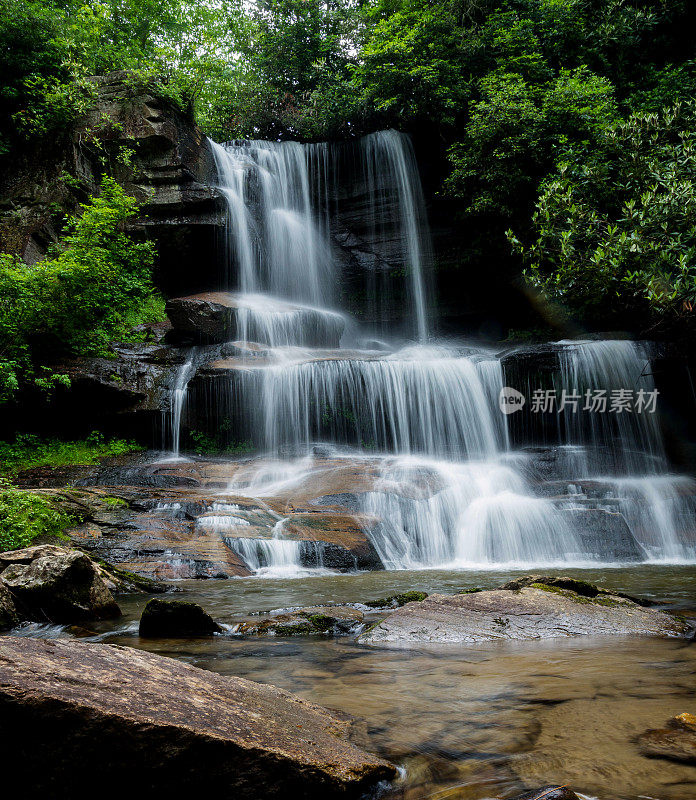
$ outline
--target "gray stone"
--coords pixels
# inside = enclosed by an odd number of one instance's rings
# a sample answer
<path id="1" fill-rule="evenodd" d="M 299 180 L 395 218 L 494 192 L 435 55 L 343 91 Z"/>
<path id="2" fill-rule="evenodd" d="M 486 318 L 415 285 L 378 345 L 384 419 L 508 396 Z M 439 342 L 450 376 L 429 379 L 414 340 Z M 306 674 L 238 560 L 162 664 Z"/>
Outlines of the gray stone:
<path id="1" fill-rule="evenodd" d="M 88 620 L 113 618 L 120 616 L 120 610 L 114 599 L 97 566 L 85 553 L 55 546 L 45 545 L 2 554 L 0 561 L 6 565 L 1 574 L 2 581 L 13 597 L 22 617 L 42 622 L 68 623 Z"/>
<path id="2" fill-rule="evenodd" d="M 629 599 L 618 595 L 602 594 L 592 597 L 556 586 L 534 583 L 518 590 L 502 589 L 461 594 L 451 596 L 435 594 L 420 602 L 409 603 L 394 612 L 360 636 L 359 641 L 366 644 L 403 644 L 428 642 L 465 643 L 502 640 L 532 640 L 579 636 L 638 635 L 643 636 L 682 636 L 688 632 L 688 624 L 663 612 L 641 606 Z"/>

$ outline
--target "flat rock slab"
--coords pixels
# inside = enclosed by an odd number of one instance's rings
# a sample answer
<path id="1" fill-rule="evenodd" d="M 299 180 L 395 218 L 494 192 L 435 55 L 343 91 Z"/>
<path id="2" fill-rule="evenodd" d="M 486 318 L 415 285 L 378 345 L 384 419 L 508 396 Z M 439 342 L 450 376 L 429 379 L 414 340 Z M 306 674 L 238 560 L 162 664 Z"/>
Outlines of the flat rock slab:
<path id="1" fill-rule="evenodd" d="M 618 635 L 677 636 L 685 634 L 689 628 L 686 624 L 663 612 L 643 607 L 624 597 L 604 594 L 594 597 L 585 597 L 574 592 L 541 584 L 535 584 L 518 590 L 501 589 L 454 595 L 433 594 L 421 602 L 410 602 L 358 637 L 360 642 L 368 644 L 402 644 L 427 642 L 470 643 L 500 640 L 532 640 L 587 635 Z"/>
<path id="2" fill-rule="evenodd" d="M 203 796 L 204 792 L 223 798 L 295 797 L 306 798 L 358 796 L 372 785 L 395 776 L 395 767 L 349 742 L 353 718 L 308 702 L 278 688 L 234 677 L 224 677 L 180 662 L 135 649 L 70 641 L 3 637 L 0 641 L 0 728 L 5 731 L 3 757 L 22 778 L 23 795 L 82 796 L 111 780 L 137 787 L 139 797 L 154 790 L 157 796 Z"/>

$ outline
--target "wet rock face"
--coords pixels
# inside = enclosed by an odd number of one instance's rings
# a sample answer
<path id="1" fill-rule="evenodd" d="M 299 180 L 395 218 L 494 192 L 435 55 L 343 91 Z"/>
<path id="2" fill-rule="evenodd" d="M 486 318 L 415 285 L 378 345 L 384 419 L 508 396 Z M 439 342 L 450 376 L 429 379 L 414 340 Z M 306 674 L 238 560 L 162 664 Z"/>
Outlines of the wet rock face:
<path id="1" fill-rule="evenodd" d="M 224 677 L 180 662 L 133 649 L 61 640 L 48 641 L 5 637 L 0 640 L 0 710 L 4 726 L 13 733 L 4 746 L 4 757 L 21 773 L 32 774 L 31 797 L 51 796 L 59 785 L 61 794 L 83 796 L 105 781 L 122 783 L 125 775 L 140 794 L 178 797 L 207 795 L 257 800 L 261 787 L 265 797 L 285 796 L 312 799 L 332 796 L 357 797 L 382 780 L 390 780 L 397 772 L 391 764 L 351 744 L 352 718 L 307 702 L 278 688 L 232 677 Z"/>
<path id="2" fill-rule="evenodd" d="M 167 638 L 184 637 L 210 636 L 223 630 L 201 606 L 192 602 L 154 599 L 148 602 L 143 611 L 139 627 L 139 633 L 141 637 L 163 637 Z"/>
<path id="3" fill-rule="evenodd" d="M 97 422 L 110 423 L 116 415 L 137 415 L 145 417 L 157 415 L 170 410 L 170 385 L 173 373 L 184 360 L 184 354 L 177 348 L 161 343 L 145 343 L 113 346 L 114 358 L 80 358 L 59 366 L 58 370 L 70 376 L 70 388 L 66 391 L 59 392 L 56 399 L 59 404 L 70 405 L 71 414 L 86 414 Z"/>
<path id="4" fill-rule="evenodd" d="M 258 500 L 224 491 L 245 463 L 200 460 L 160 463 L 133 458 L 131 463 L 106 466 L 88 473 L 81 488 L 48 488 L 39 490 L 78 521 L 67 533 L 73 544 L 91 555 L 137 575 L 157 580 L 243 577 L 252 574 L 257 567 L 274 566 L 263 558 L 272 554 L 276 525 L 282 520 L 280 539 L 297 549 L 299 567 L 321 567 L 343 571 L 384 569 L 369 536 L 376 519 L 338 504 L 341 497 L 333 494 L 334 481 L 368 481 L 365 471 L 355 474 L 345 466 L 333 469 L 333 462 L 327 462 L 327 475 L 291 497 L 283 495 Z M 329 495 L 332 503 L 318 502 Z"/>
<path id="5" fill-rule="evenodd" d="M 65 623 L 119 617 L 121 612 L 97 566 L 88 556 L 79 551 L 48 545 L 44 545 L 0 554 L 0 580 L 11 596 L 21 617 L 35 621 Z"/>
<path id="6" fill-rule="evenodd" d="M 666 728 L 647 730 L 638 737 L 638 746 L 641 753 L 649 757 L 662 758 L 696 765 L 696 716 L 689 713 L 683 713 L 669 720 Z"/>
<path id="7" fill-rule="evenodd" d="M 546 786 L 539 789 L 524 792 L 511 800 L 580 800 L 576 793 L 566 786 Z"/>
<path id="8" fill-rule="evenodd" d="M 0 577 L 0 630 L 8 630 L 15 626 L 19 621 L 19 616 L 15 604 L 13 596 Z"/>
<path id="9" fill-rule="evenodd" d="M 359 641 L 368 644 L 403 644 L 428 642 L 469 643 L 498 640 L 532 640 L 579 636 L 629 635 L 650 636 L 681 636 L 688 632 L 688 624 L 663 612 L 644 607 L 625 597 L 600 590 L 593 597 L 587 592 L 579 593 L 570 589 L 536 582 L 526 585 L 518 585 L 496 590 L 473 592 L 451 596 L 434 594 L 422 601 L 407 604 L 361 635 Z"/>
<path id="10" fill-rule="evenodd" d="M 189 337 L 194 341 L 221 343 L 244 339 L 257 345 L 288 344 L 311 347 L 337 348 L 344 328 L 344 319 L 337 313 L 265 298 L 262 306 L 250 306 L 248 297 L 227 292 L 208 292 L 189 296 L 170 299 L 167 304 L 167 314 L 178 334 Z"/>

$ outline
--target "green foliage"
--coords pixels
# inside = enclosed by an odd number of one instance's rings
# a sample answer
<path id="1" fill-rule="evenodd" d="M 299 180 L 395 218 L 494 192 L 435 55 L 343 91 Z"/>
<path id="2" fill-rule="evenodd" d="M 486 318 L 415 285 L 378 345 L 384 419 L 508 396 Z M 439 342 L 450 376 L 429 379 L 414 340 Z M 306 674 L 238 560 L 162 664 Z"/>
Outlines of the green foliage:
<path id="1" fill-rule="evenodd" d="M 570 149 L 566 159 L 545 183 L 533 220 L 537 239 L 526 246 L 511 234 L 511 240 L 528 262 L 528 281 L 550 299 L 587 318 L 609 319 L 638 313 L 646 323 L 650 313 L 658 316 L 691 314 L 696 298 L 696 104 L 690 102 L 656 114 L 637 113 L 605 130 L 601 142 L 591 149 L 584 143 Z"/>
<path id="2" fill-rule="evenodd" d="M 97 463 L 102 459 L 138 451 L 143 448 L 133 441 L 118 439 L 106 440 L 100 432 L 94 432 L 84 440 L 72 441 L 64 441 L 56 439 L 43 440 L 33 434 L 18 434 L 14 442 L 0 442 L 0 475 L 12 476 L 27 470 L 42 467 L 59 467 L 79 465 L 88 465 Z"/>
<path id="3" fill-rule="evenodd" d="M 240 9 L 234 26 L 228 34 L 238 55 L 227 75 L 227 83 L 215 97 L 203 124 L 220 138 L 249 137 L 323 138 L 338 131 L 352 119 L 355 93 L 349 85 L 349 69 L 355 60 L 355 48 L 360 25 L 359 0 L 259 0 Z"/>
<path id="4" fill-rule="evenodd" d="M 0 255 L 0 400 L 7 400 L 25 383 L 49 392 L 55 385 L 67 383 L 67 377 L 45 366 L 60 359 L 83 355 L 109 355 L 109 341 L 128 338 L 134 325 L 161 319 L 164 312 L 163 301 L 152 285 L 153 246 L 152 242 L 134 242 L 124 231 L 124 223 L 138 212 L 137 204 L 112 178 L 104 177 L 99 195 L 83 206 L 81 216 L 68 220 L 66 235 L 60 246 L 47 258 L 31 266 L 11 255 Z"/>
<path id="5" fill-rule="evenodd" d="M 221 428 L 214 437 L 202 431 L 192 430 L 188 434 L 193 452 L 199 455 L 243 455 L 254 451 L 254 444 L 250 441 L 245 441 L 227 442 L 226 439 L 227 428 Z"/>
<path id="6" fill-rule="evenodd" d="M 482 98 L 470 105 L 471 116 L 465 130 L 467 139 L 452 146 L 450 154 L 454 169 L 447 182 L 450 192 L 470 199 L 469 211 L 476 213 L 490 212 L 512 216 L 521 199 L 533 197 L 540 180 L 552 166 L 560 148 L 572 141 L 593 139 L 617 117 L 612 85 L 605 79 L 592 74 L 584 67 L 573 71 L 561 70 L 556 79 L 541 86 L 530 85 L 519 73 L 492 73 L 481 81 L 480 89 Z"/>
<path id="7" fill-rule="evenodd" d="M 60 13 L 51 4 L 21 0 L 0 0 L 0 72 L 3 76 L 0 91 L 0 155 L 7 154 L 20 138 L 30 137 L 38 133 L 49 133 L 64 122 L 70 115 L 69 108 L 78 88 L 73 84 L 67 63 L 69 54 L 64 42 L 60 38 Z"/>
<path id="8" fill-rule="evenodd" d="M 40 495 L 17 489 L 4 479 L 0 478 L 0 552 L 27 547 L 38 537 L 49 537 L 66 538 L 62 532 L 72 524 L 72 518 L 67 514 L 53 507 L 48 499 Z"/>
<path id="9" fill-rule="evenodd" d="M 523 240 L 529 238 L 534 206 L 549 214 L 559 236 L 562 213 L 589 224 L 614 220 L 617 238 L 590 242 L 596 255 L 608 252 L 621 263 L 582 273 L 609 282 L 600 296 L 627 297 L 669 313 L 689 302 L 689 235 L 671 243 L 653 233 L 662 218 L 687 230 L 675 211 L 682 200 L 689 209 L 686 167 L 678 167 L 672 194 L 659 182 L 670 177 L 668 154 L 660 154 L 652 177 L 641 184 L 630 223 L 624 220 L 621 194 L 609 144 L 632 113 L 657 114 L 696 91 L 696 65 L 693 41 L 696 7 L 690 0 L 373 0 L 214 0 L 0 0 L 0 159 L 29 143 L 53 141 L 92 100 L 95 85 L 88 76 L 125 68 L 135 83 L 150 84 L 193 116 L 212 138 L 295 138 L 311 140 L 351 136 L 388 126 L 420 133 L 450 165 L 442 188 L 457 198 L 472 233 L 461 260 L 510 258 L 504 231 L 511 226 Z M 46 391 L 67 379 L 44 365 L 54 358 L 107 351 L 109 339 L 123 335 L 132 322 L 160 316 L 163 303 L 150 289 L 147 246 L 126 243 L 114 220 L 95 208 L 91 216 L 106 236 L 81 248 L 76 222 L 62 251 L 29 269 L 7 256 L 0 261 L 0 396 L 6 398 L 29 382 Z M 592 291 L 561 295 L 544 282 L 556 269 L 549 256 L 537 257 L 531 273 L 548 294 L 574 307 L 590 307 Z M 629 255 L 619 255 L 622 233 L 642 237 L 641 253 L 650 253 L 651 267 L 635 265 Z M 607 198 L 597 198 L 587 188 L 578 193 L 584 167 L 593 180 L 611 182 Z M 84 325 L 69 308 L 70 292 L 85 302 Z M 122 218 L 134 212 L 113 196 Z M 127 166 L 133 154 L 125 147 L 117 159 Z"/>
<path id="10" fill-rule="evenodd" d="M 405 0 L 401 2 L 381 0 L 365 8 L 365 20 L 369 31 L 352 78 L 352 84 L 360 93 L 363 104 L 373 107 L 391 120 L 402 122 L 419 119 L 433 119 L 441 125 L 452 125 L 461 113 L 462 105 L 471 97 L 471 81 L 462 71 L 464 53 L 462 46 L 463 31 L 456 2 L 433 3 L 428 0 Z"/>

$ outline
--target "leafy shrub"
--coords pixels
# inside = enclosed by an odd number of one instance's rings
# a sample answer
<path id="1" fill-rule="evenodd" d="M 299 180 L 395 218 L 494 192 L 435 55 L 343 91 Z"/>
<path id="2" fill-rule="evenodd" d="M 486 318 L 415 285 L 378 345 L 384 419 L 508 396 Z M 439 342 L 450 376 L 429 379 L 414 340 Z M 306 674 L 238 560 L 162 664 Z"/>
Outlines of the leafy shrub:
<path id="1" fill-rule="evenodd" d="M 545 183 L 533 218 L 537 239 L 526 246 L 510 233 L 510 240 L 528 261 L 527 280 L 548 298 L 591 320 L 605 320 L 638 313 L 648 323 L 650 312 L 657 317 L 692 315 L 696 298 L 696 103 L 687 103 L 656 113 L 638 113 L 606 130 L 600 148 L 590 151 L 583 147 L 571 149 L 556 173 Z"/>
<path id="2" fill-rule="evenodd" d="M 138 444 L 132 441 L 117 439 L 107 441 L 99 432 L 93 432 L 87 439 L 80 441 L 62 441 L 54 439 L 43 441 L 32 434 L 19 434 L 13 442 L 0 442 L 0 475 L 14 475 L 25 470 L 40 467 L 57 467 L 73 465 L 87 465 L 95 463 L 101 459 L 107 457 L 122 455 L 142 449 Z"/>
<path id="3" fill-rule="evenodd" d="M 14 255 L 0 255 L 0 400 L 10 398 L 22 384 L 28 383 L 47 391 L 59 383 L 66 383 L 68 378 L 45 366 L 63 358 L 84 355 L 110 356 L 109 341 L 128 338 L 134 325 L 164 318 L 164 303 L 152 284 L 153 242 L 134 242 L 124 231 L 124 223 L 138 212 L 137 203 L 111 177 L 103 177 L 100 195 L 82 206 L 82 215 L 69 220 L 64 241 L 46 258 L 30 267 Z"/>
<path id="4" fill-rule="evenodd" d="M 0 478 L 0 552 L 29 546 L 38 537 L 50 537 L 64 538 L 64 530 L 72 524 L 72 518 L 67 514 L 54 508 L 48 499 L 40 495 L 16 489 L 4 479 Z"/>

